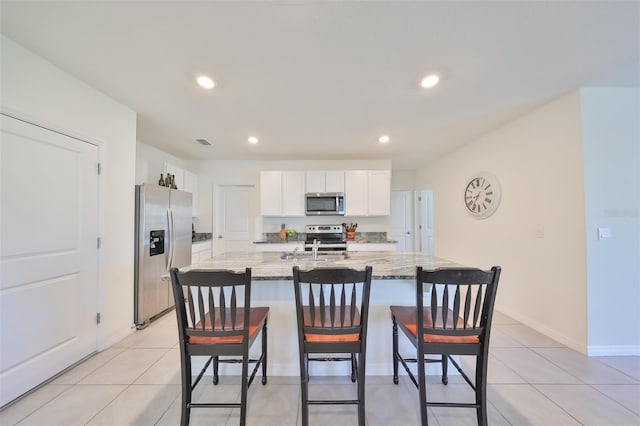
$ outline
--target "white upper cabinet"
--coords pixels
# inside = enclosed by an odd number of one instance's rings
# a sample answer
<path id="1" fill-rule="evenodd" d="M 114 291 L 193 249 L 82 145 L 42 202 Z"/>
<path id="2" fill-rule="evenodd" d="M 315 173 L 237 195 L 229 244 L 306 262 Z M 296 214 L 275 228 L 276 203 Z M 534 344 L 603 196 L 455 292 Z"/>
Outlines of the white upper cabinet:
<path id="1" fill-rule="evenodd" d="M 325 192 L 325 172 L 319 171 L 306 171 L 306 192 L 311 193 L 321 192 Z"/>
<path id="2" fill-rule="evenodd" d="M 368 214 L 380 216 L 390 215 L 391 174 L 389 170 L 377 170 L 373 171 L 369 171 L 368 204 Z"/>
<path id="3" fill-rule="evenodd" d="M 342 171 L 326 171 L 325 174 L 325 186 L 326 192 L 345 192 L 345 173 Z"/>
<path id="4" fill-rule="evenodd" d="M 353 170 L 346 171 L 260 171 L 260 194 L 261 216 L 305 216 L 305 192 L 345 192 L 345 216 L 385 216 L 390 214 L 390 170 Z"/>
<path id="5" fill-rule="evenodd" d="M 260 198 L 261 214 L 264 216 L 282 216 L 282 171 L 260 171 Z"/>
<path id="6" fill-rule="evenodd" d="M 344 181 L 345 172 L 341 171 L 306 171 L 306 192 L 344 192 L 345 185 Z"/>
<path id="7" fill-rule="evenodd" d="M 368 176 L 368 171 L 364 170 L 358 171 L 345 171 L 345 216 L 366 216 L 368 213 L 368 195 L 369 191 Z"/>
<path id="8" fill-rule="evenodd" d="M 305 202 L 304 198 L 305 190 L 305 171 L 260 171 L 260 195 L 261 215 L 266 216 L 305 216 Z"/>
<path id="9" fill-rule="evenodd" d="M 390 193 L 391 175 L 389 170 L 361 170 L 357 171 L 345 171 L 345 216 L 385 216 L 390 214 Z"/>
<path id="10" fill-rule="evenodd" d="M 305 171 L 282 171 L 282 216 L 305 216 Z"/>

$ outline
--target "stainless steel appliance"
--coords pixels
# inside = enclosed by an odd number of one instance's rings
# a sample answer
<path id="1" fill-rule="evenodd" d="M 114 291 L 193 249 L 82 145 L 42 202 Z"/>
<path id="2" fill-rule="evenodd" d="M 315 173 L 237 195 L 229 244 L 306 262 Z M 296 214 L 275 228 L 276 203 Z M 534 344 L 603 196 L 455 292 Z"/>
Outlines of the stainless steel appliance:
<path id="1" fill-rule="evenodd" d="M 318 251 L 347 251 L 347 245 L 342 225 L 307 225 L 305 229 L 306 234 L 305 245 L 304 244 L 305 251 L 312 251 L 315 243 Z"/>
<path id="2" fill-rule="evenodd" d="M 191 264 L 192 225 L 192 194 L 190 193 L 154 185 L 136 185 L 135 218 L 135 258 L 134 291 L 134 318 L 137 328 L 143 328 L 152 320 L 174 307 L 173 295 L 171 291 L 169 271 L 170 267 L 181 267 Z"/>
<path id="3" fill-rule="evenodd" d="M 306 216 L 329 215 L 339 215 L 343 216 L 345 213 L 345 200 L 344 193 L 340 192 L 336 193 L 305 193 Z"/>

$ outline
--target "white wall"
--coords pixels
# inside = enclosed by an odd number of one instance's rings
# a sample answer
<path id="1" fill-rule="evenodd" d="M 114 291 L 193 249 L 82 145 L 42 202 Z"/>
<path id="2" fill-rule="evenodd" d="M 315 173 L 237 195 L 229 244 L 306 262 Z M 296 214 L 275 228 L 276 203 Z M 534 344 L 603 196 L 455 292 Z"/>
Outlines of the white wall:
<path id="1" fill-rule="evenodd" d="M 640 89 L 589 88 L 581 90 L 582 129 L 584 152 L 586 233 L 587 250 L 588 354 L 617 354 L 621 355 L 640 354 L 640 121 Z M 598 240 L 597 227 L 609 228 L 612 234 L 611 239 Z"/>
<path id="2" fill-rule="evenodd" d="M 391 160 L 302 160 L 292 161 L 288 160 L 276 161 L 236 160 L 186 160 L 185 167 L 198 175 L 199 199 L 199 216 L 195 220 L 195 227 L 198 232 L 215 232 L 215 225 L 212 221 L 215 204 L 212 196 L 214 185 L 254 185 L 256 190 L 256 199 L 254 215 L 255 220 L 254 235 L 258 235 L 264 232 L 279 232 L 281 223 L 286 223 L 288 228 L 304 231 L 304 224 L 315 223 L 340 223 L 346 220 L 342 218 L 281 218 L 261 218 L 259 210 L 259 171 L 264 170 L 342 170 L 391 169 Z M 363 217 L 349 217 L 346 221 L 359 223 L 358 231 L 367 232 L 388 232 L 389 224 L 388 217 L 369 218 Z"/>
<path id="3" fill-rule="evenodd" d="M 135 183 L 140 184 L 144 183 L 151 184 L 157 184 L 161 174 L 164 174 L 164 164 L 167 163 L 184 169 L 184 161 L 180 158 L 170 154 L 155 147 L 140 142 L 136 142 L 136 158 Z"/>
<path id="4" fill-rule="evenodd" d="M 586 353 L 587 333 L 584 189 L 583 178 L 579 92 L 573 92 L 546 105 L 425 166 L 416 173 L 416 187 L 428 187 L 434 189 L 435 255 L 464 264 L 486 268 L 496 264 L 503 267 L 497 302 L 498 309 L 576 350 Z M 486 220 L 476 220 L 467 214 L 463 205 L 464 184 L 475 173 L 484 169 L 496 175 L 502 186 L 502 202 L 496 213 Z M 545 233 L 542 239 L 535 235 L 540 232 Z"/>
<path id="5" fill-rule="evenodd" d="M 39 124 L 99 143 L 103 172 L 100 185 L 100 196 L 101 234 L 103 241 L 100 257 L 99 297 L 103 320 L 99 332 L 102 337 L 101 346 L 107 346 L 117 341 L 130 332 L 133 323 L 134 215 L 133 203 L 134 199 L 136 113 L 94 89 L 40 57 L 28 51 L 0 34 L 2 109 Z"/>

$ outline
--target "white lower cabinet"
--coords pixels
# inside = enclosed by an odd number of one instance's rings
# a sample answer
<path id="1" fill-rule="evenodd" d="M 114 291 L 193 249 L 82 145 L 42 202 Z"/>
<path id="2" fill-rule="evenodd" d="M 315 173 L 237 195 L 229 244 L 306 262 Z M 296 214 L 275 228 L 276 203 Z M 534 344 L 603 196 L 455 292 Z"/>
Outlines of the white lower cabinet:
<path id="1" fill-rule="evenodd" d="M 197 242 L 192 244 L 192 259 L 191 263 L 195 265 L 204 262 L 212 257 L 212 240 L 207 240 L 209 241 Z"/>

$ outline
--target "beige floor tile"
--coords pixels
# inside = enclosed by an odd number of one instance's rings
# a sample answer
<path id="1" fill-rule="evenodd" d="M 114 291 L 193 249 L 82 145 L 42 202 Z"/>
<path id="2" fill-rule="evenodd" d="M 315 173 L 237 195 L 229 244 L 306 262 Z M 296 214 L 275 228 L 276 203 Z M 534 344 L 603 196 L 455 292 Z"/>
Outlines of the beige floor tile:
<path id="1" fill-rule="evenodd" d="M 118 343 L 116 346 L 122 348 L 173 348 L 178 342 L 178 338 L 177 325 L 171 326 L 167 325 L 165 326 L 153 324 L 142 330 L 137 330 Z"/>
<path id="2" fill-rule="evenodd" d="M 500 325 L 495 328 L 527 347 L 565 347 L 562 344 L 522 324 L 510 324 L 506 325 Z"/>
<path id="3" fill-rule="evenodd" d="M 610 357 L 593 357 L 604 363 L 614 368 L 615 368 L 639 382 L 640 382 L 640 356 L 614 356 Z"/>
<path id="4" fill-rule="evenodd" d="M 577 384 L 581 383 L 577 378 L 566 372 L 562 369 L 528 348 L 497 348 L 492 351 L 492 355 L 515 372 L 529 383 L 552 384 Z"/>
<path id="5" fill-rule="evenodd" d="M 574 417 L 581 423 L 586 426 L 634 426 L 640 424 L 640 417 L 622 405 L 610 399 L 589 385 L 534 385 L 537 389 Z"/>
<path id="6" fill-rule="evenodd" d="M 510 383 L 515 384 L 522 383 L 526 383 L 526 381 L 512 369 L 494 356 L 490 354 L 487 369 L 487 383 L 492 384 L 502 383 L 506 384 Z M 469 356 L 460 357 L 460 365 L 472 382 L 475 382 L 475 357 Z"/>
<path id="7" fill-rule="evenodd" d="M 581 424 L 531 385 L 514 385 L 510 384 L 506 385 L 499 384 L 488 386 L 488 399 L 512 426 L 578 426 Z"/>
<path id="8" fill-rule="evenodd" d="M 119 354 L 101 367 L 100 367 L 80 381 L 80 384 L 131 384 L 137 379 L 158 360 L 170 350 L 168 349 L 130 349 Z"/>
<path id="9" fill-rule="evenodd" d="M 525 345 L 519 341 L 510 336 L 506 333 L 500 329 L 500 326 L 492 326 L 491 334 L 490 339 L 490 348 L 511 347 L 524 347 Z"/>
<path id="10" fill-rule="evenodd" d="M 120 394 L 108 405 L 87 423 L 88 426 L 95 426 L 102 425 L 106 426 L 121 425 L 154 425 L 168 409 L 171 404 L 180 393 L 180 386 L 174 385 L 170 386 L 162 385 L 131 385 Z"/>
<path id="11" fill-rule="evenodd" d="M 392 384 L 373 386 L 366 389 L 366 413 L 369 426 L 391 426 L 416 425 L 420 423 L 418 392 L 411 382 L 409 387 L 403 383 L 397 385 Z M 436 421 L 429 424 L 438 424 Z"/>
<path id="12" fill-rule="evenodd" d="M 577 425 L 579 420 L 586 424 L 611 424 L 632 421 L 634 426 L 640 425 L 640 357 L 583 357 L 506 316 L 496 313 L 491 343 L 488 375 L 489 425 Z M 17 423 L 34 425 L 113 424 L 118 426 L 177 425 L 180 419 L 180 362 L 174 311 L 170 312 L 143 330 L 137 331 L 115 346 L 89 359 L 27 397 L 0 411 L 0 422 L 3 426 Z M 366 380 L 366 416 L 368 425 L 406 426 L 419 424 L 418 391 L 406 375 L 401 374 L 399 385 L 394 385 L 391 376 L 368 376 Z M 295 425 L 301 422 L 299 376 L 270 376 L 267 386 L 262 386 L 259 373 L 249 391 L 248 425 Z M 210 376 L 205 376 L 195 392 L 194 402 L 219 401 L 239 402 L 240 396 L 239 368 L 220 378 L 220 385 L 213 387 Z M 347 376 L 312 376 L 310 386 L 311 398 L 356 398 L 356 387 Z M 310 425 L 357 425 L 357 406 L 311 406 Z M 442 386 L 440 375 L 427 375 L 429 398 L 458 399 L 461 395 L 472 399 L 472 392 L 450 366 L 449 386 Z M 440 408 L 430 407 L 428 424 L 435 426 L 476 424 L 474 409 Z M 191 425 L 238 425 L 239 409 L 192 409 Z M 474 359 L 460 356 L 460 363 L 472 380 Z M 591 387 L 580 380 L 596 384 Z M 609 419 L 602 413 L 613 413 Z M 610 423 L 597 423 L 607 418 Z"/>
<path id="13" fill-rule="evenodd" d="M 317 406 L 309 406 L 309 426 L 333 426 L 337 425 L 346 426 L 357 426 L 358 424 L 357 406 L 353 405 L 331 405 Z M 301 426 L 301 413 L 296 424 Z"/>
<path id="14" fill-rule="evenodd" d="M 299 407 L 299 386 L 295 385 L 261 385 L 260 382 L 254 382 L 249 389 L 248 393 L 247 414 L 247 422 L 249 425 L 280 426 L 295 426 Z M 233 409 L 228 423 L 233 425 L 238 424 L 240 416 L 240 409 Z"/>
<path id="15" fill-rule="evenodd" d="M 85 424 L 120 394 L 127 387 L 120 385 L 76 385 L 49 402 L 19 423 L 20 426 L 58 426 L 84 425 Z"/>
<path id="16" fill-rule="evenodd" d="M 569 373 L 578 378 L 584 383 L 593 384 L 630 384 L 637 383 L 631 377 L 603 363 L 598 359 L 594 358 L 590 358 L 577 352 L 567 348 L 533 348 L 533 350 Z"/>
<path id="17" fill-rule="evenodd" d="M 135 382 L 135 384 L 181 384 L 181 365 L 179 349 L 171 349 L 140 376 Z"/>
<path id="18" fill-rule="evenodd" d="M 70 389 L 71 386 L 67 385 L 48 384 L 36 390 L 0 411 L 0 425 L 6 426 L 15 424 L 31 414 L 38 409 L 58 396 L 62 393 Z"/>
<path id="19" fill-rule="evenodd" d="M 507 315 L 500 312 L 496 310 L 494 310 L 492 322 L 492 326 L 493 325 L 499 324 L 497 325 L 506 324 L 518 324 L 520 323 Z"/>
<path id="20" fill-rule="evenodd" d="M 90 358 L 61 375 L 51 382 L 55 384 L 76 384 L 81 380 L 106 363 L 121 353 L 125 349 L 121 348 L 110 348 L 94 355 Z"/>
<path id="21" fill-rule="evenodd" d="M 239 390 L 239 386 L 220 384 L 214 387 L 210 381 L 205 382 L 200 382 L 194 391 L 193 398 L 193 402 L 238 402 L 240 397 Z M 226 425 L 232 412 L 232 408 L 193 408 L 191 411 L 190 422 L 190 426 L 195 426 L 206 425 L 211 426 Z M 168 409 L 162 416 L 156 425 L 161 426 L 174 426 L 180 424 L 181 410 L 181 391 L 179 391 L 177 396 Z"/>
<path id="22" fill-rule="evenodd" d="M 594 385 L 593 387 L 607 396 L 612 399 L 623 405 L 640 416 L 640 385 Z"/>

